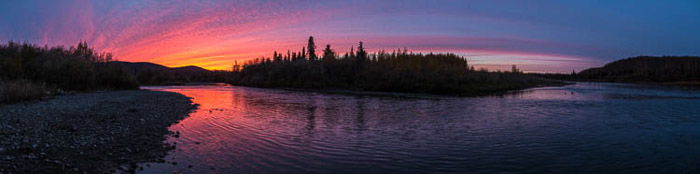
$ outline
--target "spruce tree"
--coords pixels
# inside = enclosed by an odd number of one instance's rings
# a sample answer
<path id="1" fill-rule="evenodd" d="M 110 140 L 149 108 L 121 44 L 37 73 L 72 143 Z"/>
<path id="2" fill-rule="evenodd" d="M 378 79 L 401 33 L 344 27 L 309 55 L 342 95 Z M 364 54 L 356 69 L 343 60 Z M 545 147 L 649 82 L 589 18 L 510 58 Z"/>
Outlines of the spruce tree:
<path id="1" fill-rule="evenodd" d="M 309 59 L 313 61 L 316 60 L 317 60 L 317 56 L 315 52 L 316 47 L 312 36 L 310 36 L 308 42 L 307 48 L 309 56 Z"/>
<path id="2" fill-rule="evenodd" d="M 359 45 L 356 55 L 360 60 L 365 60 L 367 58 L 367 54 L 365 50 L 364 51 L 363 42 L 359 42 Z"/>
<path id="3" fill-rule="evenodd" d="M 329 44 L 327 45 L 326 46 L 326 47 L 323 52 L 323 58 L 322 56 L 323 61 L 325 61 L 334 60 L 335 58 L 335 52 L 331 49 Z"/>
<path id="4" fill-rule="evenodd" d="M 301 52 L 300 55 L 300 59 L 302 60 L 306 60 L 307 56 L 306 57 L 306 52 L 305 47 L 303 47 Z"/>

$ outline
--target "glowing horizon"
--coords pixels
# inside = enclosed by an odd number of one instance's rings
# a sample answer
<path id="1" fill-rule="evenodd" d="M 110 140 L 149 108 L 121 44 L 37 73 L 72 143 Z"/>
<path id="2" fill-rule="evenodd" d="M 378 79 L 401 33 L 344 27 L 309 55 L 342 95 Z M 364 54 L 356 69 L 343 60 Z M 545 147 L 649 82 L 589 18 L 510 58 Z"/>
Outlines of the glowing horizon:
<path id="1" fill-rule="evenodd" d="M 270 55 L 274 52 L 298 51 L 306 44 L 307 36 L 314 36 L 319 50 L 329 43 L 336 52 L 345 52 L 362 40 L 369 52 L 406 48 L 414 52 L 450 52 L 467 57 L 471 65 L 493 69 L 509 69 L 512 64 L 525 71 L 544 72 L 569 72 L 599 65 L 617 59 L 640 55 L 700 55 L 700 50 L 693 46 L 700 43 L 700 36 L 692 32 L 700 30 L 700 22 L 691 19 L 700 18 L 700 3 L 691 1 L 658 2 L 654 1 L 635 2 L 634 8 L 623 2 L 557 2 L 525 3 L 516 1 L 488 2 L 436 1 L 404 1 L 400 4 L 387 1 L 275 1 L 263 2 L 241 1 L 102 1 L 74 0 L 69 2 L 41 1 L 0 2 L 0 42 L 12 40 L 52 46 L 59 45 L 70 46 L 86 40 L 96 50 L 113 53 L 118 61 L 151 62 L 173 67 L 193 65 L 209 69 L 229 69 L 233 63 Z M 656 8 L 660 6 L 675 10 L 670 11 Z M 674 28 L 663 27 L 673 23 Z"/>

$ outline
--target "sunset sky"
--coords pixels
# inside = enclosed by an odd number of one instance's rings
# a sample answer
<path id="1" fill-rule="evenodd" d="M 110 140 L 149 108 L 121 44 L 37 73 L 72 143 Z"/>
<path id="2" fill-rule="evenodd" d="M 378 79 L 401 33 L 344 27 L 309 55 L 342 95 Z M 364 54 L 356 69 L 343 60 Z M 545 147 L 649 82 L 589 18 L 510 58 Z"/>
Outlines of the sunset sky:
<path id="1" fill-rule="evenodd" d="M 466 57 L 472 65 L 494 69 L 508 69 L 514 64 L 526 71 L 547 72 L 569 72 L 603 64 L 613 60 L 640 55 L 700 55 L 700 0 L 675 0 L 671 1 L 653 0 L 622 1 L 604 0 L 560 1 L 515 1 L 418 0 L 384 1 L 373 0 L 273 1 L 253 1 L 211 0 L 189 1 L 121 0 L 41 0 L 24 0 L 20 1 L 0 1 L 0 41 L 25 41 L 42 45 L 74 45 L 83 40 L 99 50 L 113 53 L 119 61 L 146 61 L 171 66 L 197 65 L 210 69 L 229 69 L 235 60 L 241 61 L 262 56 L 270 56 L 272 51 L 301 50 L 310 34 L 314 36 L 319 47 L 329 43 L 337 52 L 346 52 L 359 41 L 363 41 L 368 50 L 407 48 L 415 52 L 452 52 Z"/>

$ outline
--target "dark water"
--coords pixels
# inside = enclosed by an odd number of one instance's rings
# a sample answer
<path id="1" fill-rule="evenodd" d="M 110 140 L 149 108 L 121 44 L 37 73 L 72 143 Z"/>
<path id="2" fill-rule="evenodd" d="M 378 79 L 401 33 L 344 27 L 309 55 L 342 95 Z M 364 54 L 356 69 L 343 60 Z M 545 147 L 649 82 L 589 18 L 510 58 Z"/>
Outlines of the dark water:
<path id="1" fill-rule="evenodd" d="M 174 172 L 195 173 L 599 173 L 603 172 L 628 173 L 700 173 L 700 92 L 671 88 L 622 84 L 580 83 L 575 85 L 532 89 L 504 96 L 471 98 L 435 97 L 426 98 L 359 96 L 296 92 L 280 90 L 219 86 L 152 87 L 147 89 L 178 92 L 194 98 L 194 102 L 201 105 L 198 111 L 170 129 L 180 132 L 180 138 L 170 138 L 179 146 L 166 158 L 178 164 L 150 164 L 142 173 L 170 173 Z"/>

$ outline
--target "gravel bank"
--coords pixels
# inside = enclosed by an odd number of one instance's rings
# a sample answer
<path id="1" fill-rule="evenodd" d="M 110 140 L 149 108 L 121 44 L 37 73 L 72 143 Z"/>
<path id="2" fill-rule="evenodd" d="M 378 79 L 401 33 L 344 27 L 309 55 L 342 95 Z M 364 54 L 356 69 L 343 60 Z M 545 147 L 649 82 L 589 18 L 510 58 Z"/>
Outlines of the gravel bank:
<path id="1" fill-rule="evenodd" d="M 7 105 L 0 105 L 0 173 L 112 173 L 117 170 L 128 172 L 134 170 L 135 163 L 148 162 L 162 162 L 162 158 L 175 146 L 164 143 L 165 138 L 175 134 L 168 131 L 167 127 L 184 118 L 196 107 L 188 97 L 175 93 L 139 90 L 141 91 L 121 91 L 77 94 L 61 96 L 45 101 Z"/>

